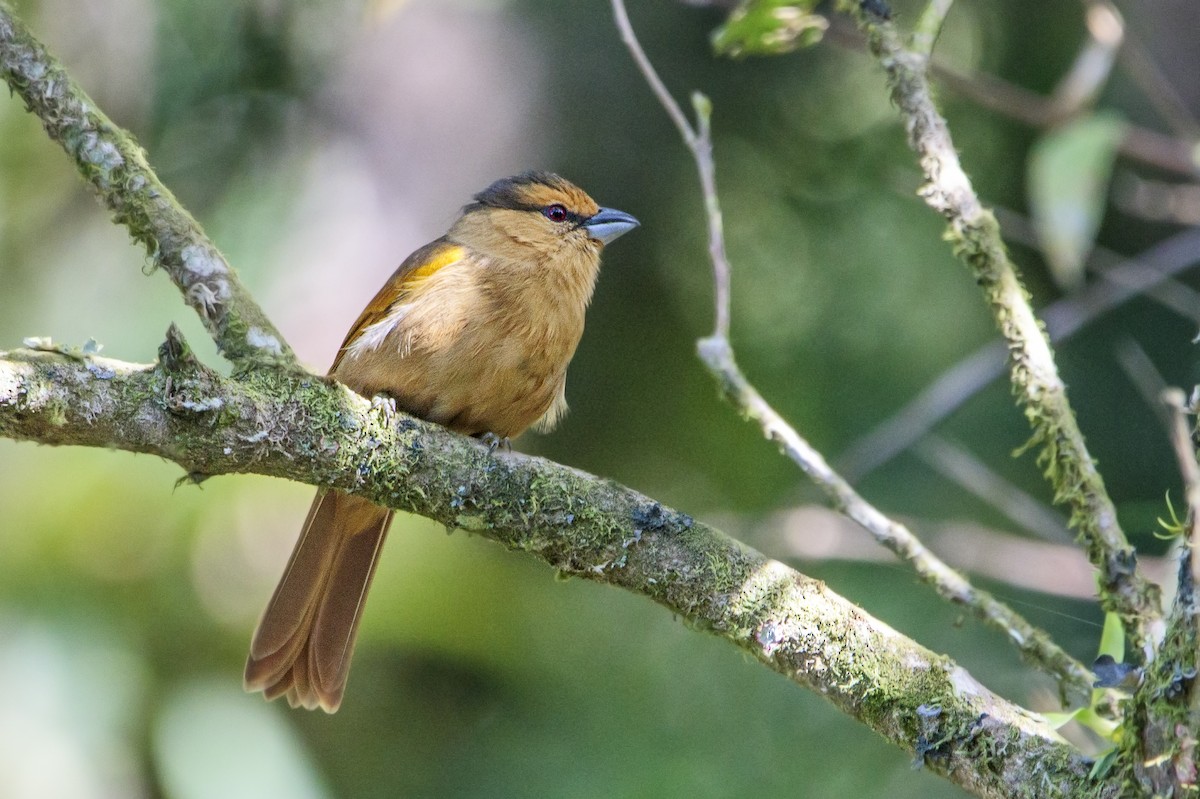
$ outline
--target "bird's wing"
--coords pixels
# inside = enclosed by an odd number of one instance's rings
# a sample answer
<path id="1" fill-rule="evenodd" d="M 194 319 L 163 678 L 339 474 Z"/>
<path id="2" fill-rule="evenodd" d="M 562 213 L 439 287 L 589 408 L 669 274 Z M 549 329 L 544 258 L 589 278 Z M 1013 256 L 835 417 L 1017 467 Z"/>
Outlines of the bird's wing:
<path id="1" fill-rule="evenodd" d="M 404 301 L 411 288 L 416 282 L 428 277 L 444 267 L 462 259 L 466 253 L 465 248 L 442 237 L 414 251 L 397 269 L 362 312 L 347 334 L 329 370 L 331 374 L 336 370 L 351 343 L 361 335 L 366 328 L 385 319 L 394 306 Z"/>

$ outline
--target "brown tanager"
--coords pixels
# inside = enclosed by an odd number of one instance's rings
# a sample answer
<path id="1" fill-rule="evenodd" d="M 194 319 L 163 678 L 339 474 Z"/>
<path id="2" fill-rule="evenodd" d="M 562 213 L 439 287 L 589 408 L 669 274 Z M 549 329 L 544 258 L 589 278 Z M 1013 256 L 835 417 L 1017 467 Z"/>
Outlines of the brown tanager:
<path id="1" fill-rule="evenodd" d="M 353 324 L 328 374 L 364 396 L 387 395 L 400 409 L 458 432 L 495 441 L 518 436 L 528 428 L 550 431 L 566 410 L 564 377 L 583 331 L 585 311 L 593 292 L 603 246 L 639 224 L 630 214 L 598 206 L 586 192 L 556 174 L 531 172 L 497 181 L 474 197 L 445 235 L 413 252 L 401 265 Z M 366 595 L 393 512 L 359 497 L 321 489 L 314 499 L 293 552 L 253 638 L 245 673 L 246 690 L 263 691 L 269 700 L 285 694 L 291 705 L 335 711 L 342 699 Z"/>

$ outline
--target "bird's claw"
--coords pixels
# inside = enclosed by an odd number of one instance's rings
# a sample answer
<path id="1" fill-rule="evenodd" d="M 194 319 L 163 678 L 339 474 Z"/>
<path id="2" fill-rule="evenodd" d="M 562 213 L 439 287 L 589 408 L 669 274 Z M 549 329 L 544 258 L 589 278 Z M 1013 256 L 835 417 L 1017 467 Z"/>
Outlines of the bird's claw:
<path id="1" fill-rule="evenodd" d="M 372 397 L 371 402 L 372 409 L 380 410 L 383 416 L 385 421 L 390 423 L 397 413 L 397 408 L 395 399 L 389 395 L 383 394 Z"/>
<path id="2" fill-rule="evenodd" d="M 502 437 L 492 432 L 487 432 L 480 436 L 481 442 L 487 445 L 489 455 L 494 453 L 498 448 L 502 448 L 506 452 L 511 452 L 511 442 L 508 436 Z"/>

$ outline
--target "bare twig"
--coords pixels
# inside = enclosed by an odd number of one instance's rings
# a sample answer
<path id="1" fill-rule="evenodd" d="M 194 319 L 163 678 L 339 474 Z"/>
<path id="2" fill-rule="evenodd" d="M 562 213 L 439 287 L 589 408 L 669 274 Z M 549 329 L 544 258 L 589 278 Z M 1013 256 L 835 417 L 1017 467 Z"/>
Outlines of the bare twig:
<path id="1" fill-rule="evenodd" d="M 979 590 L 930 552 L 909 529 L 892 521 L 857 494 L 799 434 L 778 415 L 745 378 L 737 367 L 728 337 L 730 265 L 724 247 L 723 225 L 715 183 L 709 123 L 711 108 L 698 94 L 695 104 L 698 122 L 695 131 L 665 88 L 637 40 L 621 0 L 612 0 L 615 18 L 622 37 L 658 99 L 675 123 L 696 161 L 708 216 L 710 251 L 716 284 L 717 325 L 713 335 L 698 342 L 699 355 L 722 389 L 725 396 L 746 418 L 759 424 L 766 438 L 779 444 L 784 454 L 801 468 L 845 515 L 849 516 L 914 569 L 920 578 L 948 600 L 968 607 L 976 617 L 1004 632 L 1023 655 L 1059 680 L 1064 693 L 1086 692 L 1092 682 L 1089 671 L 1050 640 L 1049 636 L 983 590 Z"/>
<path id="2" fill-rule="evenodd" d="M 1158 180 L 1138 174 L 1129 169 L 1118 168 L 1114 174 L 1110 191 L 1110 199 L 1113 206 L 1125 215 L 1137 220 L 1174 225 L 1191 226 L 1200 225 L 1200 185 L 1191 182 L 1183 183 L 1171 180 Z"/>
<path id="3" fill-rule="evenodd" d="M 853 443 L 838 460 L 839 471 L 857 481 L 907 449 L 1004 372 L 1006 351 L 1003 345 L 991 342 L 945 371 L 900 410 Z M 1192 228 L 1181 232 L 1155 245 L 1143 253 L 1101 273 L 1102 281 L 1085 286 L 1079 293 L 1057 301 L 1043 309 L 1042 316 L 1050 339 L 1055 343 L 1066 341 L 1095 319 L 1132 298 L 1148 293 L 1170 277 L 1188 269 L 1200 261 L 1200 229 Z M 1188 318 L 1194 318 L 1194 309 L 1175 308 L 1178 312 L 1191 311 Z"/>
<path id="4" fill-rule="evenodd" d="M 942 521 L 921 519 L 910 522 L 922 530 L 922 541 L 935 550 L 955 569 L 1011 586 L 1048 595 L 1093 601 L 1096 594 L 1095 571 L 1077 545 L 1053 543 L 1015 536 L 1010 532 L 963 520 Z M 779 551 L 802 561 L 841 561 L 879 563 L 887 562 L 892 556 L 873 542 L 857 534 L 859 526 L 844 515 L 823 506 L 808 505 L 775 512 L 762 519 L 747 520 L 737 515 L 719 518 L 720 526 L 731 534 L 776 542 Z M 1154 579 L 1171 579 L 1173 564 L 1168 558 L 1150 556 L 1139 559 L 1139 565 Z M 1045 612 L 1056 613 L 1051 607 L 1041 607 Z"/>
<path id="5" fill-rule="evenodd" d="M 1200 138 L 1200 127 L 1189 104 L 1179 93 L 1159 68 L 1154 56 L 1136 35 L 1127 33 L 1124 44 L 1119 53 L 1120 60 L 1152 106 L 1180 140 L 1194 142 Z"/>
<path id="6" fill-rule="evenodd" d="M 1167 389 L 1166 383 L 1149 356 L 1136 340 L 1129 336 L 1118 341 L 1115 348 L 1116 359 L 1129 381 L 1155 416 L 1162 422 L 1164 431 L 1171 435 L 1173 424 L 1170 410 L 1164 401 L 1164 393 Z"/>
<path id="7" fill-rule="evenodd" d="M 711 107 L 707 98 L 698 92 L 693 94 L 693 104 L 697 117 L 697 127 L 693 128 L 650 62 L 636 37 L 622 0 L 613 0 L 612 7 L 620 36 L 654 94 L 677 128 L 685 144 L 692 153 L 698 169 L 708 221 L 709 253 L 714 273 L 715 305 L 714 335 L 727 338 L 729 333 L 730 305 L 730 267 L 725 247 L 722 217 L 716 186 L 710 127 Z"/>
<path id="8" fill-rule="evenodd" d="M 893 24 L 867 16 L 854 3 L 843 3 L 855 13 L 868 38 L 869 46 L 884 68 L 893 99 L 902 113 L 911 148 L 917 153 L 927 182 L 920 193 L 928 205 L 946 218 L 955 251 L 971 269 L 988 302 L 1011 355 L 1011 381 L 1034 432 L 1030 444 L 1041 446 L 1039 461 L 1055 490 L 1056 500 L 1071 506 L 1071 523 L 1087 545 L 1089 557 L 1101 572 L 1102 603 L 1121 617 L 1129 637 L 1144 657 L 1151 657 L 1163 628 L 1157 588 L 1136 571 L 1136 556 L 1119 525 L 1115 509 L 1089 453 L 1070 406 L 1048 340 L 1030 306 L 1028 296 L 1006 252 L 994 217 L 981 203 L 963 170 L 944 119 L 938 113 L 925 72 L 925 60 L 906 51 Z"/>
<path id="9" fill-rule="evenodd" d="M 1060 106 L 1052 99 L 988 73 L 963 74 L 935 58 L 930 63 L 930 69 L 941 84 L 981 106 L 1028 125 L 1043 128 L 1062 121 Z M 1193 179 L 1200 174 L 1200 166 L 1194 153 L 1195 141 L 1165 134 L 1132 123 L 1118 148 L 1122 157 Z M 825 38 L 842 46 L 858 50 L 864 48 L 861 35 L 834 17 Z"/>
<path id="10" fill-rule="evenodd" d="M 1088 4 L 1085 14 L 1087 37 L 1076 57 L 1071 68 L 1056 86 L 1050 101 L 1056 121 L 1062 121 L 1078 114 L 1090 106 L 1108 81 L 1124 36 L 1124 22 L 1116 8 L 1111 3 L 1102 0 Z"/>
<path id="11" fill-rule="evenodd" d="M 1200 546 L 1200 465 L 1197 461 L 1196 447 L 1187 420 L 1187 413 L 1195 413 L 1195 408 L 1191 407 L 1182 391 L 1176 388 L 1169 388 L 1162 392 L 1161 397 L 1170 414 L 1170 436 L 1182 476 L 1187 507 L 1186 534 L 1181 556 L 1191 561 L 1197 546 Z M 1194 584 L 1200 576 L 1189 568 Z M 1177 594 L 1176 605 L 1184 601 Z"/>
<path id="12" fill-rule="evenodd" d="M 929 0 L 925 8 L 916 23 L 910 41 L 910 48 L 913 52 L 922 56 L 926 59 L 930 58 L 936 41 L 942 30 L 947 15 L 953 4 L 953 0 Z"/>
<path id="13" fill-rule="evenodd" d="M 1200 327 L 1200 294 L 1185 283 L 1171 277 L 1172 271 L 1163 269 L 1148 255 L 1159 252 L 1155 250 L 1139 256 L 1127 257 L 1101 244 L 1094 244 L 1085 265 L 1088 272 L 1102 281 L 1117 286 L 1127 285 L 1161 306 Z M 1065 318 L 1053 320 L 1055 325 L 1068 325 L 1074 329 L 1085 324 L 1112 307 L 1105 302 L 1099 301 L 1105 294 L 1094 300 L 1090 297 L 1078 307 L 1054 303 L 1044 309 L 1042 320 L 1048 324 L 1061 313 Z M 1033 223 L 1027 216 L 1003 207 L 993 207 L 994 212 L 1003 229 L 1006 241 L 1019 243 L 1032 248 L 1040 248 L 1041 243 Z M 1131 280 L 1130 270 L 1125 267 L 1139 268 L 1152 273 L 1159 272 L 1152 280 Z M 1055 330 L 1049 330 L 1051 342 L 1058 342 Z M 1080 318 L 1077 322 L 1069 321 L 1077 314 Z"/>
<path id="14" fill-rule="evenodd" d="M 1186 511 L 1183 520 L 1173 519 L 1170 523 L 1178 536 L 1176 586 L 1158 659 L 1146 666 L 1126 715 L 1132 735 L 1126 736 L 1126 747 L 1133 750 L 1131 760 L 1135 776 L 1154 796 L 1180 796 L 1195 792 L 1197 773 L 1195 732 L 1200 722 L 1200 710 L 1193 701 L 1200 634 L 1200 623 L 1195 602 L 1196 570 L 1195 547 L 1200 538 L 1200 469 L 1187 415 L 1194 412 L 1180 389 L 1168 387 L 1144 350 L 1131 338 L 1118 347 L 1118 357 L 1135 385 L 1161 418 L 1176 456 L 1184 488 Z"/>
<path id="15" fill-rule="evenodd" d="M 915 453 L 944 477 L 958 484 L 1002 513 L 1019 526 L 1049 541 L 1064 543 L 1071 541 L 1064 518 L 997 474 L 970 452 L 938 435 L 934 434 L 928 436 L 916 445 Z"/>
<path id="16" fill-rule="evenodd" d="M 700 355 L 711 371 L 718 375 L 725 396 L 747 419 L 760 425 L 766 438 L 780 446 L 782 452 L 802 469 L 829 498 L 837 509 L 870 533 L 878 542 L 911 566 L 920 579 L 948 600 L 969 608 L 976 617 L 1006 634 L 1010 641 L 1028 660 L 1057 678 L 1064 693 L 1085 694 L 1092 682 L 1090 671 L 1053 642 L 1050 637 L 992 595 L 974 586 L 962 575 L 947 565 L 931 551 L 905 526 L 889 518 L 860 496 L 847 482 L 831 469 L 823 457 L 773 410 L 741 373 L 733 359 L 732 351 L 725 340 L 711 336 L 700 343 Z"/>
<path id="17" fill-rule="evenodd" d="M 295 357 L 284 339 L 243 286 L 232 267 L 150 168 L 144 152 L 129 133 L 113 124 L 18 19 L 4 1 L 0 0 L 0 75 L 41 121 L 48 135 L 64 148 L 102 202 L 144 247 L 155 265 L 167 272 L 211 334 L 222 353 L 237 365 L 267 364 L 296 366 Z"/>

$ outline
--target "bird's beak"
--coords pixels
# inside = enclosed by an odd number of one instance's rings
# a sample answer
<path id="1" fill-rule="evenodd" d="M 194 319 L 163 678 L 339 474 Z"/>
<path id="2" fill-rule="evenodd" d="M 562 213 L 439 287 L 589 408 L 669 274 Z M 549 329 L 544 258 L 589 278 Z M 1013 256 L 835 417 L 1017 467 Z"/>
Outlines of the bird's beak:
<path id="1" fill-rule="evenodd" d="M 583 222 L 583 227 L 587 229 L 590 236 L 604 244 L 609 243 L 625 233 L 640 225 L 639 221 L 629 214 L 615 209 L 607 208 L 601 208 L 598 212 Z"/>

